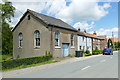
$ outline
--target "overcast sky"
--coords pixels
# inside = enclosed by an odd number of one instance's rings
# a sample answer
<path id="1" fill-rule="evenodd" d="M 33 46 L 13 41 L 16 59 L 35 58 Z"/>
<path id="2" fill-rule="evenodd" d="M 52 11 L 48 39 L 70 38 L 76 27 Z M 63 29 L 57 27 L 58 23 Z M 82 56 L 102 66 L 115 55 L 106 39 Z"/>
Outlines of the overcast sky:
<path id="1" fill-rule="evenodd" d="M 13 5 L 16 9 L 15 13 L 15 17 L 11 19 L 13 20 L 12 21 L 11 25 L 14 27 L 17 23 L 22 15 L 24 14 L 27 9 L 30 9 L 43 14 L 57 18 L 58 18 L 64 21 L 72 26 L 77 29 L 80 28 L 82 32 L 85 28 L 86 29 L 88 33 L 93 33 L 91 32 L 96 31 L 97 33 L 97 35 L 108 35 L 106 36 L 111 37 L 112 33 L 113 30 L 114 34 L 114 37 L 117 37 L 118 35 L 118 2 L 114 2 L 111 0 L 104 2 L 99 2 L 96 0 L 91 0 L 91 2 L 87 0 L 26 0 L 28 1 L 22 0 L 10 0 L 13 4 Z M 116 1 L 119 1 L 117 0 L 113 0 Z"/>

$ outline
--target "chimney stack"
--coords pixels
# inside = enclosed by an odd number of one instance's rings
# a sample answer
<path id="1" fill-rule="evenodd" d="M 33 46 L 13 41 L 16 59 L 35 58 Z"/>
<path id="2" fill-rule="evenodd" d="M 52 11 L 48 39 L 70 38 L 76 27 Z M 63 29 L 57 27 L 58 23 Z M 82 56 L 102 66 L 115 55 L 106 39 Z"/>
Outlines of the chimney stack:
<path id="1" fill-rule="evenodd" d="M 83 31 L 86 33 L 86 30 Z"/>
<path id="2" fill-rule="evenodd" d="M 97 35 L 96 31 L 94 31 L 93 35 Z"/>
<path id="3" fill-rule="evenodd" d="M 78 28 L 78 31 L 80 31 L 80 28 Z"/>

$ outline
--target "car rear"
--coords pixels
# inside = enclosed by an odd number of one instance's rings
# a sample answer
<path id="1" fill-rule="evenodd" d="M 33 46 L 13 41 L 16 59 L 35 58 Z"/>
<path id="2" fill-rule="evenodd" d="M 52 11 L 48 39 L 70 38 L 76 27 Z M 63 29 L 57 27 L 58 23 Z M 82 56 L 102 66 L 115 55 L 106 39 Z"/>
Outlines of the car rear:
<path id="1" fill-rule="evenodd" d="M 111 50 L 107 49 L 104 49 L 103 51 L 103 55 L 111 55 Z"/>

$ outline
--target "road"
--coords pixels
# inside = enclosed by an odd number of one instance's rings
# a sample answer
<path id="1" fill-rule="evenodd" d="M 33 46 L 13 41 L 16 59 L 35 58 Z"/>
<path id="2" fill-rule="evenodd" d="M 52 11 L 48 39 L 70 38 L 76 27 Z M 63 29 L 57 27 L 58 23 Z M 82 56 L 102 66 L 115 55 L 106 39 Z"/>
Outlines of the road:
<path id="1" fill-rule="evenodd" d="M 15 78 L 118 78 L 118 52 L 114 52 L 114 55 L 102 55 L 88 59 L 80 61 L 72 62 L 74 63 L 69 63 L 61 65 L 46 69 L 38 71 L 34 71 L 29 73 L 24 74 L 20 74 L 12 76 L 10 77 Z"/>

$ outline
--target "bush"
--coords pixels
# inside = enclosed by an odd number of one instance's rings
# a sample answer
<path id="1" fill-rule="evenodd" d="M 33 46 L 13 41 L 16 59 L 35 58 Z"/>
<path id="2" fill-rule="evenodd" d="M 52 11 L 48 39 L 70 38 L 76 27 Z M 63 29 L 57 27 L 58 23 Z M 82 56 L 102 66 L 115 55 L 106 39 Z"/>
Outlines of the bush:
<path id="1" fill-rule="evenodd" d="M 84 53 L 85 56 L 91 56 L 90 52 L 89 54 L 85 53 Z"/>
<path id="2" fill-rule="evenodd" d="M 69 57 L 73 57 L 70 53 L 68 56 Z"/>
<path id="3" fill-rule="evenodd" d="M 95 55 L 102 54 L 102 50 L 99 50 L 96 46 L 95 50 L 93 50 L 92 54 Z"/>
<path id="4" fill-rule="evenodd" d="M 102 54 L 103 50 L 99 50 L 99 54 Z"/>
<path id="5" fill-rule="evenodd" d="M 88 50 L 85 51 L 86 54 L 90 54 L 90 51 Z"/>
<path id="6" fill-rule="evenodd" d="M 111 50 L 116 51 L 120 50 L 120 48 L 114 48 Z"/>
<path id="7" fill-rule="evenodd" d="M 85 56 L 90 56 L 91 55 L 89 50 L 86 50 L 84 53 Z"/>
<path id="8" fill-rule="evenodd" d="M 52 55 L 49 53 L 51 52 L 48 53 L 44 56 L 35 57 L 25 58 L 15 59 L 2 61 L 2 68 L 3 70 L 8 69 L 14 68 L 24 65 L 29 65 L 43 62 L 47 61 L 51 59 L 52 59 Z"/>
<path id="9" fill-rule="evenodd" d="M 92 54 L 94 55 L 98 55 L 99 53 L 99 51 L 97 51 L 93 50 Z"/>

